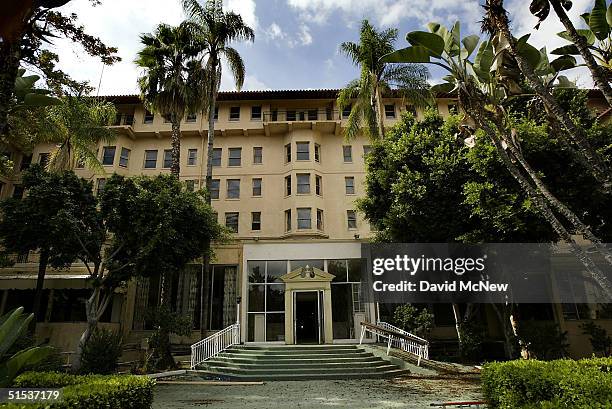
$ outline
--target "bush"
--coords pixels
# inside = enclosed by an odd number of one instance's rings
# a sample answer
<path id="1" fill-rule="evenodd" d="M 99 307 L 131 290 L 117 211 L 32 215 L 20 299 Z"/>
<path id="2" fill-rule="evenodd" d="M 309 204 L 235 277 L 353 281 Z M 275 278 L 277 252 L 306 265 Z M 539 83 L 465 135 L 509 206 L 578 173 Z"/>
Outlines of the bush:
<path id="1" fill-rule="evenodd" d="M 583 335 L 589 335 L 589 339 L 592 346 L 593 351 L 600 354 L 604 356 L 610 356 L 612 351 L 612 339 L 604 328 L 596 324 L 592 321 L 584 323 L 580 326 L 583 331 Z"/>
<path id="2" fill-rule="evenodd" d="M 84 374 L 111 374 L 116 372 L 118 366 L 118 362 L 122 352 L 121 346 L 122 342 L 121 335 L 117 332 L 98 327 L 96 327 L 92 333 L 88 341 L 86 342 L 82 352 L 80 372 Z"/>
<path id="3" fill-rule="evenodd" d="M 518 337 L 522 345 L 527 351 L 531 359 L 549 360 L 565 358 L 568 345 L 567 338 L 567 332 L 562 332 L 557 323 L 542 321 L 528 320 L 519 323 L 518 330 Z"/>
<path id="4" fill-rule="evenodd" d="M 396 307 L 393 316 L 393 324 L 405 331 L 421 337 L 426 337 L 433 327 L 434 321 L 434 315 L 425 308 L 420 310 L 416 307 L 409 304 Z"/>
<path id="5" fill-rule="evenodd" d="M 459 329 L 461 336 L 461 341 L 459 345 L 461 358 L 466 361 L 474 362 L 482 360 L 483 352 L 483 345 L 486 333 L 483 324 L 478 323 L 476 319 L 473 319 L 468 321 L 463 322 L 459 325 Z"/>
<path id="6" fill-rule="evenodd" d="M 95 375 L 80 376 L 67 374 L 47 372 L 28 372 L 17 377 L 13 383 L 12 387 L 31 388 L 63 388 L 63 401 L 51 404 L 47 403 L 29 404 L 9 404 L 3 407 L 10 409 L 88 409 L 110 408 L 115 409 L 148 409 L 152 406 L 154 381 L 149 378 L 129 375 L 117 375 L 113 376 Z"/>
<path id="7" fill-rule="evenodd" d="M 610 408 L 612 400 L 612 359 L 606 358 L 596 358 L 578 361 L 568 360 L 559 360 L 547 362 L 532 360 L 519 360 L 500 363 L 489 363 L 484 366 L 481 378 L 484 394 L 491 408 L 509 409 L 556 408 L 572 408 L 576 409 L 599 408 Z"/>

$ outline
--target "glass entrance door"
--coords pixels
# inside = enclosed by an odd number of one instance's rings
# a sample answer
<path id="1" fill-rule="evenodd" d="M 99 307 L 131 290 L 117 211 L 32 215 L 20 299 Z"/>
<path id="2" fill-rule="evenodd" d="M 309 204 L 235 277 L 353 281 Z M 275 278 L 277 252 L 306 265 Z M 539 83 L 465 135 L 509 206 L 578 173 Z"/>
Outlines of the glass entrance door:
<path id="1" fill-rule="evenodd" d="M 319 291 L 295 291 L 293 294 L 293 306 L 294 324 L 295 344 L 320 344 L 322 338 L 321 329 L 321 325 L 323 321 L 321 314 L 323 309 L 321 303 L 322 298 Z"/>

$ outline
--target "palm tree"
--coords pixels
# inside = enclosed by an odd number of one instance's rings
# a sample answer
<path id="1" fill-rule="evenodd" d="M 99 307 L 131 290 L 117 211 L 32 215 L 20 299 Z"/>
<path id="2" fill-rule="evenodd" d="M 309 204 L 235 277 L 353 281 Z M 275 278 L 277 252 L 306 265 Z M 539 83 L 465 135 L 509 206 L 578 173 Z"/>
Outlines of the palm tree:
<path id="1" fill-rule="evenodd" d="M 339 94 L 337 101 L 340 109 L 347 107 L 353 102 L 345 133 L 346 139 L 353 139 L 362 128 L 372 138 L 381 138 L 384 130 L 382 96 L 392 90 L 397 90 L 401 96 L 411 101 L 418 106 L 424 106 L 429 100 L 428 70 L 424 66 L 412 64 L 388 64 L 381 61 L 381 57 L 394 51 L 394 44 L 398 35 L 398 29 L 388 29 L 378 32 L 367 20 L 363 20 L 361 27 L 359 44 L 352 42 L 343 42 L 340 46 L 340 51 L 351 59 L 354 64 L 361 69 L 360 78 L 351 81 Z"/>
<path id="2" fill-rule="evenodd" d="M 141 42 L 144 46 L 139 52 L 135 63 L 145 71 L 138 81 L 142 99 L 146 107 L 152 112 L 158 113 L 172 123 L 171 144 L 171 174 L 178 179 L 180 171 L 180 125 L 182 120 L 186 115 L 195 113 L 202 110 L 204 102 L 204 93 L 207 75 L 200 60 L 196 58 L 199 50 L 195 47 L 194 36 L 194 25 L 189 22 L 184 22 L 175 27 L 165 24 L 158 25 L 154 33 L 141 35 Z"/>
<path id="3" fill-rule="evenodd" d="M 245 64 L 237 50 L 228 44 L 234 41 L 254 41 L 254 30 L 246 25 L 240 15 L 232 12 L 224 12 L 222 0 L 208 0 L 204 7 L 196 0 L 182 0 L 183 8 L 190 21 L 196 28 L 196 45 L 202 59 L 207 58 L 206 66 L 207 80 L 205 87 L 205 97 L 204 106 L 208 114 L 206 187 L 209 192 L 212 179 L 212 161 L 214 138 L 214 116 L 216 101 L 220 86 L 222 70 L 222 57 L 226 61 L 232 73 L 238 91 L 242 88 L 245 76 Z M 207 192 L 207 202 L 211 202 L 210 196 Z"/>

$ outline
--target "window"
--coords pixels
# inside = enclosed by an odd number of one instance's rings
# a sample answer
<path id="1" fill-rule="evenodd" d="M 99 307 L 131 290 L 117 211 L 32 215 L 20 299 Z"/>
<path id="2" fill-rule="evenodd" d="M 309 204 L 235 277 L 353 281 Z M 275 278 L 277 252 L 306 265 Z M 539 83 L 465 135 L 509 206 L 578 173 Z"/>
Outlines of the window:
<path id="1" fill-rule="evenodd" d="M 260 178 L 256 178 L 252 179 L 252 195 L 255 196 L 261 196 L 262 194 L 262 179 Z"/>
<path id="2" fill-rule="evenodd" d="M 218 106 L 215 106 L 213 118 L 214 121 L 217 121 L 218 120 L 219 108 Z"/>
<path id="3" fill-rule="evenodd" d="M 252 212 L 252 223 L 251 230 L 256 231 L 260 231 L 261 229 L 261 212 Z"/>
<path id="4" fill-rule="evenodd" d="M 262 116 L 262 110 L 261 106 L 252 106 L 251 109 L 251 120 L 257 121 L 261 120 Z"/>
<path id="5" fill-rule="evenodd" d="M 318 195 L 322 195 L 322 177 L 318 175 L 315 175 L 315 193 Z"/>
<path id="6" fill-rule="evenodd" d="M 364 157 L 367 157 L 371 151 L 372 149 L 373 148 L 369 145 L 364 145 L 363 147 L 363 151 Z"/>
<path id="7" fill-rule="evenodd" d="M 156 164 L 158 151 L 156 150 L 145 150 L 145 157 L 144 168 L 156 168 Z"/>
<path id="8" fill-rule="evenodd" d="M 350 115 L 352 107 L 352 104 L 350 104 L 346 106 L 342 109 L 342 117 L 343 119 L 347 119 Z"/>
<path id="9" fill-rule="evenodd" d="M 240 179 L 228 179 L 227 182 L 227 198 L 230 199 L 238 199 L 240 196 Z"/>
<path id="10" fill-rule="evenodd" d="M 130 153 L 131 152 L 130 149 L 123 147 L 122 147 L 120 156 L 119 165 L 119 166 L 124 167 L 124 168 L 128 166 Z"/>
<path id="11" fill-rule="evenodd" d="M 104 178 L 99 178 L 98 180 L 97 178 L 96 190 L 96 194 L 99 195 L 103 192 L 106 183 L 106 179 Z"/>
<path id="12" fill-rule="evenodd" d="M 220 167 L 221 165 L 222 152 L 222 148 L 213 148 L 212 161 L 212 166 L 215 167 Z"/>
<path id="13" fill-rule="evenodd" d="M 351 195 L 355 194 L 355 188 L 354 181 L 354 177 L 345 177 L 345 191 L 347 195 Z"/>
<path id="14" fill-rule="evenodd" d="M 406 105 L 406 112 L 411 113 L 415 118 L 417 115 L 417 111 L 414 105 Z"/>
<path id="15" fill-rule="evenodd" d="M 292 158 L 291 157 L 291 144 L 287 144 L 286 146 L 285 144 L 285 161 L 286 163 L 291 162 Z"/>
<path id="16" fill-rule="evenodd" d="M 307 113 L 308 120 L 312 121 L 318 119 L 318 114 L 317 109 L 309 109 Z"/>
<path id="17" fill-rule="evenodd" d="M 296 111 L 294 110 L 288 110 L 287 109 L 286 116 L 287 121 L 295 121 L 296 119 Z"/>
<path id="18" fill-rule="evenodd" d="M 310 174 L 297 174 L 297 193 L 300 194 L 309 194 L 310 192 Z"/>
<path id="19" fill-rule="evenodd" d="M 211 180 L 210 189 L 210 195 L 211 199 L 219 199 L 220 184 L 220 180 L 218 179 L 213 179 Z"/>
<path id="20" fill-rule="evenodd" d="M 232 121 L 238 121 L 240 118 L 240 107 L 238 106 L 231 106 L 230 109 L 229 120 Z"/>
<path id="21" fill-rule="evenodd" d="M 317 229 L 321 231 L 323 230 L 323 210 L 319 209 L 317 209 L 317 219 L 316 221 L 317 225 Z"/>
<path id="22" fill-rule="evenodd" d="M 396 117 L 395 109 L 395 105 L 393 104 L 389 104 L 391 105 L 386 105 L 384 106 L 385 110 L 385 117 L 389 119 L 392 119 Z"/>
<path id="23" fill-rule="evenodd" d="M 192 123 L 196 122 L 197 118 L 197 114 L 193 113 L 195 114 L 188 114 L 186 117 L 186 122 L 188 123 Z"/>
<path id="24" fill-rule="evenodd" d="M 229 148 L 228 166 L 241 166 L 241 148 Z"/>
<path id="25" fill-rule="evenodd" d="M 112 166 L 114 163 L 114 159 L 116 151 L 116 147 L 114 146 L 104 146 L 103 149 L 102 165 L 107 166 Z"/>
<path id="26" fill-rule="evenodd" d="M 285 177 L 285 192 L 286 196 L 290 196 L 292 193 L 292 186 L 291 177 L 290 175 Z"/>
<path id="27" fill-rule="evenodd" d="M 314 158 L 316 162 L 320 162 L 321 160 L 321 147 L 319 144 L 315 144 L 314 147 Z"/>
<path id="28" fill-rule="evenodd" d="M 197 180 L 186 180 L 185 183 L 186 183 L 186 187 L 187 191 L 193 192 L 195 189 L 195 185 L 196 187 Z"/>
<path id="29" fill-rule="evenodd" d="M 285 210 L 285 230 L 287 231 L 291 231 L 292 227 L 292 220 L 291 213 L 291 209 L 287 209 L 289 210 Z"/>
<path id="30" fill-rule="evenodd" d="M 172 165 L 172 150 L 168 149 L 164 151 L 163 168 L 170 168 Z"/>
<path id="31" fill-rule="evenodd" d="M 297 211 L 297 225 L 298 229 L 310 229 L 311 227 L 311 208 L 298 208 Z"/>
<path id="32" fill-rule="evenodd" d="M 22 199 L 24 194 L 24 187 L 20 184 L 15 184 L 13 187 L 13 192 L 12 197 L 15 199 Z"/>
<path id="33" fill-rule="evenodd" d="M 353 210 L 347 210 L 347 223 L 348 229 L 356 229 L 357 227 L 357 221 L 356 212 Z"/>
<path id="34" fill-rule="evenodd" d="M 144 119 L 144 123 L 147 124 L 152 124 L 154 120 L 154 114 L 151 112 L 147 110 L 145 110 Z"/>
<path id="35" fill-rule="evenodd" d="M 31 164 L 33 155 L 32 154 L 26 155 L 24 154 L 22 157 L 21 161 L 20 168 L 21 171 L 25 170 L 29 168 Z"/>
<path id="36" fill-rule="evenodd" d="M 348 145 L 344 145 L 346 146 L 343 146 L 343 160 L 345 163 L 349 163 L 352 162 L 352 146 Z"/>
<path id="37" fill-rule="evenodd" d="M 253 163 L 256 164 L 261 164 L 262 162 L 263 148 L 261 147 L 254 147 L 253 150 Z"/>
<path id="38" fill-rule="evenodd" d="M 309 160 L 309 142 L 297 142 L 296 144 L 297 148 L 297 152 L 296 157 L 297 160 Z"/>
<path id="39" fill-rule="evenodd" d="M 188 154 L 187 165 L 190 166 L 195 166 L 197 163 L 197 149 L 188 149 Z"/>
<path id="40" fill-rule="evenodd" d="M 239 212 L 226 212 L 225 215 L 225 224 L 228 229 L 232 232 L 234 233 L 238 233 Z"/>
<path id="41" fill-rule="evenodd" d="M 134 122 L 134 115 L 132 114 L 125 114 L 124 117 L 124 125 L 132 126 Z"/>
<path id="42" fill-rule="evenodd" d="M 38 163 L 39 163 L 41 167 L 46 168 L 49 162 L 50 154 L 48 153 L 40 153 L 39 155 L 39 159 Z"/>

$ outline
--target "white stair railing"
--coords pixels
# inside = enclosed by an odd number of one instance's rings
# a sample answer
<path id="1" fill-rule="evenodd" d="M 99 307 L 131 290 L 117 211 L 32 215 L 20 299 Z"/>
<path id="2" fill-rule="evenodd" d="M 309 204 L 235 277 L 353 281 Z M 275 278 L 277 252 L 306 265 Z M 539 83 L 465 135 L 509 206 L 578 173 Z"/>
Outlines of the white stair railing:
<path id="1" fill-rule="evenodd" d="M 206 338 L 199 341 L 191 346 L 191 369 L 194 369 L 198 365 L 210 358 L 215 356 L 229 347 L 240 343 L 240 323 L 235 323 L 222 330 L 217 332 Z"/>
<path id="2" fill-rule="evenodd" d="M 417 365 L 420 365 L 421 359 L 429 359 L 429 342 L 426 340 L 385 322 L 379 321 L 375 324 L 365 322 L 361 322 L 361 326 L 360 345 L 367 331 L 378 338 L 383 338 L 387 340 L 387 356 L 392 346 L 400 349 L 406 352 L 413 354 L 417 357 Z"/>

